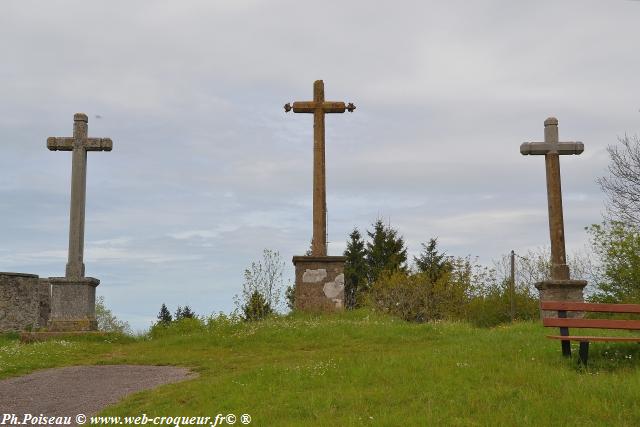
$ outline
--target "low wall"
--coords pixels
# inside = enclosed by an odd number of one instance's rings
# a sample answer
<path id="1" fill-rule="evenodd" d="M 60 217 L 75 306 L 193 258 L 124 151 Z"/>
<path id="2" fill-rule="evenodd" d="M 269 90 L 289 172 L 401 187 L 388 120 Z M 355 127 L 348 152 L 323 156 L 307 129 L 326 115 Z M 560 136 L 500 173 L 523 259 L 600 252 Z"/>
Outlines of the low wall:
<path id="1" fill-rule="evenodd" d="M 46 282 L 39 279 L 38 275 L 19 273 L 0 272 L 0 332 L 32 330 L 46 326 L 49 314 L 50 298 L 49 287 Z"/>

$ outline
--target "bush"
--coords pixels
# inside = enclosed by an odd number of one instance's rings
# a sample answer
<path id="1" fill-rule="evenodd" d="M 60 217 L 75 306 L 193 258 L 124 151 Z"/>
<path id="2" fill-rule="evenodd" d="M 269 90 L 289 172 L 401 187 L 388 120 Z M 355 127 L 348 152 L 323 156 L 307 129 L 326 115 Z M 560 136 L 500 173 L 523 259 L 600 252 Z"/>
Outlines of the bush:
<path id="1" fill-rule="evenodd" d="M 370 303 L 374 309 L 397 316 L 405 320 L 419 322 L 446 319 L 450 320 L 463 318 L 468 301 L 466 284 L 457 280 L 451 272 L 447 272 L 441 275 L 435 282 L 431 281 L 429 274 L 425 273 L 408 274 L 400 271 L 385 273 L 373 284 L 370 295 Z"/>
<path id="2" fill-rule="evenodd" d="M 488 287 L 472 297 L 469 302 L 467 319 L 476 326 L 489 327 L 511 322 L 511 303 L 508 282 L 505 282 L 502 286 L 494 285 Z M 539 300 L 526 288 L 516 288 L 514 291 L 514 314 L 516 320 L 531 320 L 539 318 Z"/>
<path id="3" fill-rule="evenodd" d="M 131 335 L 132 331 L 128 322 L 120 320 L 106 307 L 103 295 L 96 298 L 95 309 L 95 313 L 99 331 L 121 333 Z"/>
<path id="4" fill-rule="evenodd" d="M 271 306 L 264 296 L 256 289 L 251 295 L 249 299 L 246 304 L 242 308 L 243 314 L 244 314 L 243 318 L 247 321 L 254 321 L 261 320 L 265 318 L 269 315 L 273 313 Z"/>
<path id="5" fill-rule="evenodd" d="M 189 335 L 203 332 L 207 330 L 206 325 L 204 320 L 198 317 L 192 318 L 184 318 L 180 320 L 175 320 L 169 323 L 165 323 L 159 322 L 152 326 L 149 335 L 154 338 L 171 335 Z"/>

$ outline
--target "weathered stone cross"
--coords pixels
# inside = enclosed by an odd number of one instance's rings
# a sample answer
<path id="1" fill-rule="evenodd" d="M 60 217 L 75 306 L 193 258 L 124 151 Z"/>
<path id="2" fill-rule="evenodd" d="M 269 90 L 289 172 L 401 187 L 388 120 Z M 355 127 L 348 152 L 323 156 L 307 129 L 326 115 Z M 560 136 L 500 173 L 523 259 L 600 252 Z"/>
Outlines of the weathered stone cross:
<path id="1" fill-rule="evenodd" d="M 324 92 L 324 84 L 322 80 L 316 80 L 314 84 L 314 94 L 313 101 L 294 102 L 292 107 L 288 102 L 284 108 L 287 113 L 293 109 L 294 113 L 314 113 L 314 157 L 313 180 L 313 223 L 312 256 L 327 256 L 326 227 L 326 183 L 325 160 L 325 113 L 343 113 L 347 110 L 352 113 L 356 108 L 352 103 L 346 104 L 342 102 L 325 101 Z"/>
<path id="2" fill-rule="evenodd" d="M 68 262 L 66 266 L 66 277 L 75 279 L 84 278 L 85 268 L 83 261 L 86 192 L 87 151 L 112 151 L 112 141 L 108 138 L 88 138 L 88 117 L 82 113 L 76 113 L 74 117 L 73 137 L 48 137 L 47 146 L 50 151 L 73 151 L 72 164 L 70 218 Z"/>
<path id="3" fill-rule="evenodd" d="M 525 142 L 519 147 L 522 155 L 545 155 L 548 207 L 551 247 L 551 259 L 552 263 L 551 280 L 570 280 L 569 269 L 566 263 L 566 258 L 562 204 L 561 181 L 559 155 L 581 154 L 584 150 L 584 145 L 580 142 L 559 142 L 558 131 L 558 119 L 551 117 L 544 121 L 544 142 Z"/>

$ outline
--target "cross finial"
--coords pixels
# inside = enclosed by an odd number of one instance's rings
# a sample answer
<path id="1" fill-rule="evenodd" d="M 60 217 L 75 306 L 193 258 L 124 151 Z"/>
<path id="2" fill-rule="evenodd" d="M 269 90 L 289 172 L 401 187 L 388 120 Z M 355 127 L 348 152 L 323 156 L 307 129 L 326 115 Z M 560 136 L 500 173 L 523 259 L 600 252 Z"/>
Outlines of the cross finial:
<path id="1" fill-rule="evenodd" d="M 74 115 L 74 121 L 79 121 L 83 122 L 88 123 L 88 117 L 86 114 L 82 113 L 77 113 L 75 114 Z"/>

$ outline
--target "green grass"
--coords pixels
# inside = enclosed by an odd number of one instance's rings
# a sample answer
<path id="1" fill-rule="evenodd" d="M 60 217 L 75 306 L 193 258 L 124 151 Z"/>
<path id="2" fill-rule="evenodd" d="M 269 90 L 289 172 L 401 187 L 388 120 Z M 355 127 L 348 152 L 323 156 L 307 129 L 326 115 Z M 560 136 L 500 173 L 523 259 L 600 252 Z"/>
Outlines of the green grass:
<path id="1" fill-rule="evenodd" d="M 586 369 L 577 364 L 577 347 L 571 360 L 561 357 L 560 343 L 543 337 L 550 332 L 537 323 L 522 323 L 490 329 L 480 329 L 461 323 L 412 324 L 366 312 L 352 312 L 318 317 L 301 315 L 255 323 L 212 322 L 209 326 L 182 325 L 145 338 L 133 339 L 115 336 L 70 339 L 36 344 L 21 344 L 13 337 L 0 337 L 0 379 L 46 367 L 79 364 L 153 364 L 188 366 L 200 374 L 197 379 L 136 394 L 103 411 L 104 415 L 214 416 L 218 413 L 251 414 L 254 425 L 314 425 L 325 426 L 374 425 L 506 425 L 638 425 L 640 421 L 640 344 L 592 343 L 589 365 Z"/>

